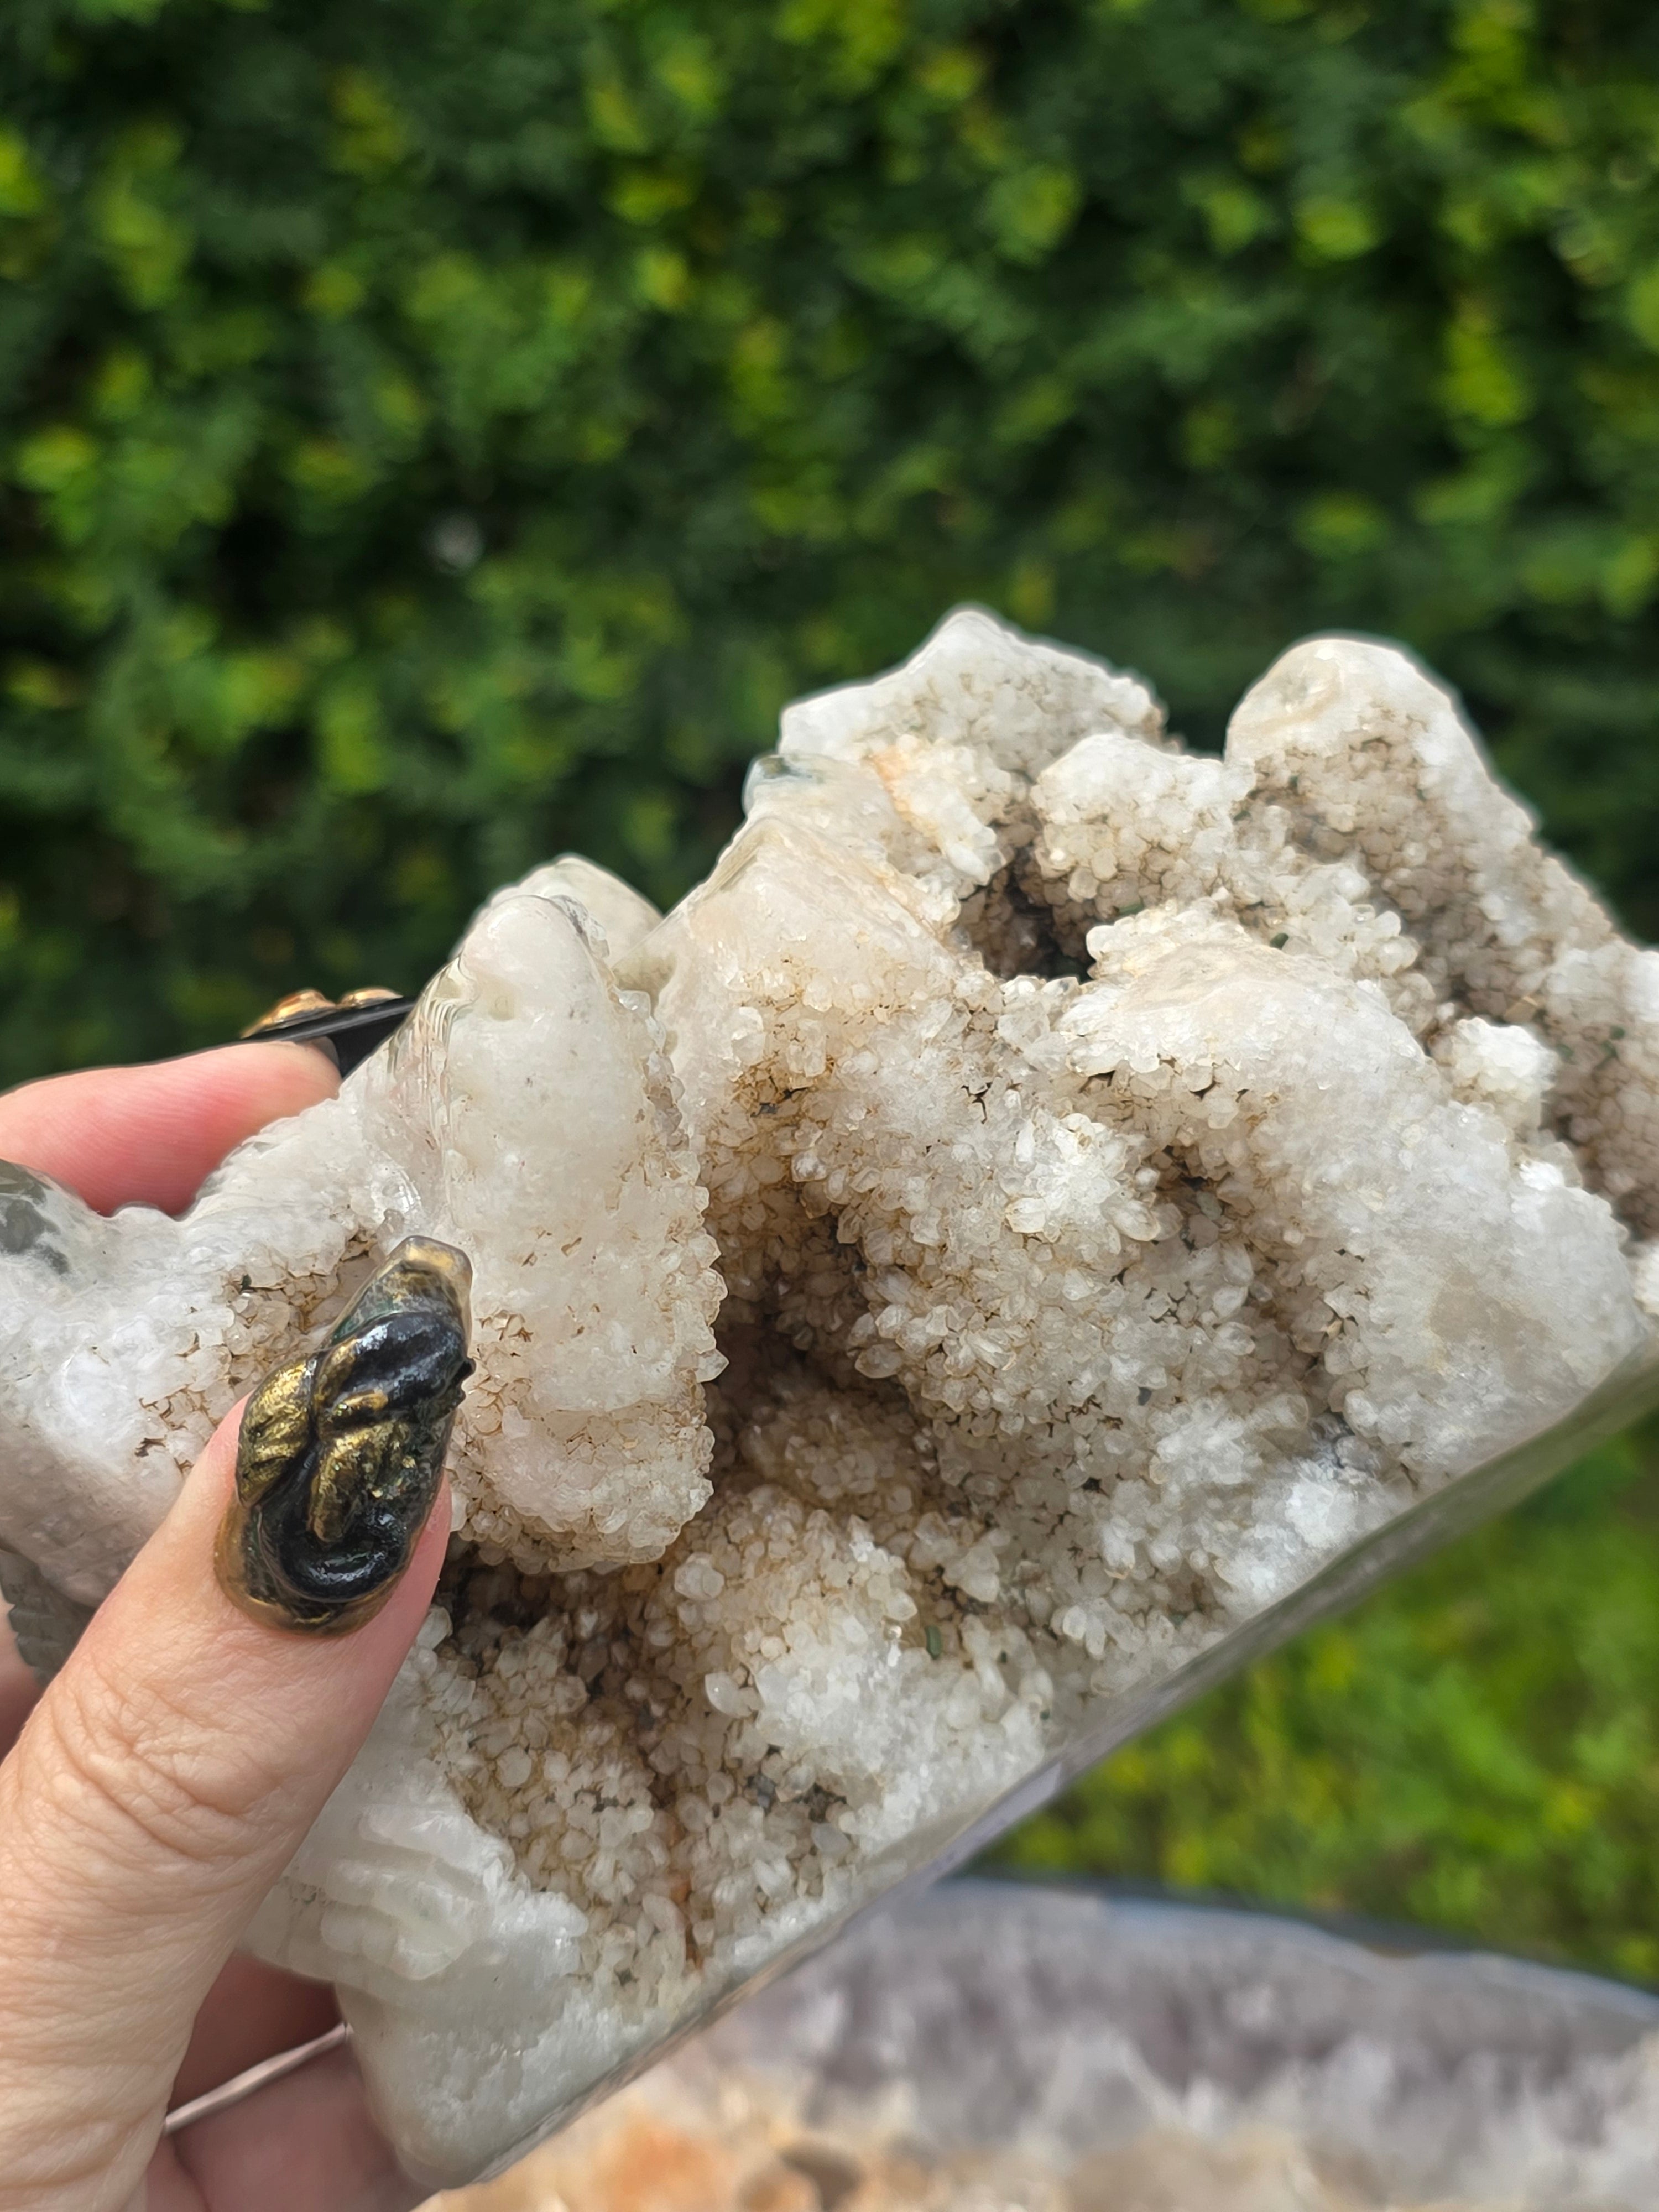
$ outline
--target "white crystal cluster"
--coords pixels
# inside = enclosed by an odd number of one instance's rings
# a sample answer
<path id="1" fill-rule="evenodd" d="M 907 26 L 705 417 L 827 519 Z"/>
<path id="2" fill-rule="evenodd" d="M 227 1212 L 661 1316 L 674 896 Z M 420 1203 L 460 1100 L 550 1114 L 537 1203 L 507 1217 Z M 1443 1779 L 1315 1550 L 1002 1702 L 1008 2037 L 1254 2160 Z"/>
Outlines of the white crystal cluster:
<path id="1" fill-rule="evenodd" d="M 1629 946 L 1493 780 L 1450 700 L 1401 653 L 1338 638 L 1296 647 L 1243 701 L 1222 761 L 1183 753 L 1139 683 L 961 611 L 896 672 L 792 708 L 739 835 L 708 881 L 666 919 L 586 862 L 562 860 L 491 902 L 402 1034 L 325 1103 L 234 1155 L 183 1222 L 132 1209 L 102 1223 L 56 1190 L 0 1192 L 0 1541 L 81 1605 L 94 1601 L 158 1516 L 212 1423 L 271 1364 L 313 1341 L 398 1238 L 428 1232 L 472 1256 L 477 1363 L 452 1455 L 456 1534 L 436 1609 L 379 1729 L 255 1928 L 266 1954 L 336 1980 L 393 2127 L 434 2178 L 465 2179 L 710 2000 L 909 1867 L 1085 1728 L 1105 1699 L 1176 1668 L 1418 1497 L 1558 1419 L 1651 1335 L 1659 1270 L 1641 1239 L 1659 1224 L 1659 956 Z"/>

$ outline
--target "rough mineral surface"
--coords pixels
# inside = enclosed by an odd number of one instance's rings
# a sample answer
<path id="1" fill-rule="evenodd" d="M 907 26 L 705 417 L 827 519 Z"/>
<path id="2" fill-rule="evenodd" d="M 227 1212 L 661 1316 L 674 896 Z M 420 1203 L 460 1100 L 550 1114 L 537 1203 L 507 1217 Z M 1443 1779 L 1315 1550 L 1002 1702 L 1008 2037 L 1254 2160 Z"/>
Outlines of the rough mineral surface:
<path id="1" fill-rule="evenodd" d="M 1659 2169 L 1659 2003 L 1644 1993 L 1488 1955 L 1386 1956 L 1264 1914 L 1107 1901 L 1086 1892 L 968 1880 L 884 1911 L 662 2063 L 493 2184 L 434 2201 L 428 2212 L 1651 2212 Z"/>
<path id="2" fill-rule="evenodd" d="M 1027 2151 L 968 2150 L 941 2156 L 917 2148 L 902 2124 L 822 2128 L 804 2124 L 799 2099 L 775 2081 L 721 2082 L 719 2096 L 699 2098 L 671 2079 L 624 2090 L 498 2183 L 434 2201 L 426 2212 L 1528 2212 L 1528 2199 L 1437 2196 L 1431 2204 L 1373 2194 L 1283 2127 L 1256 2124 L 1213 2140 L 1178 2124 L 1148 2129 L 1127 2144 L 1064 2163 Z M 1619 2205 L 1601 2204 L 1592 2212 L 1624 2212 Z"/>
<path id="3" fill-rule="evenodd" d="M 1341 639 L 1296 647 L 1243 701 L 1222 761 L 1182 753 L 1139 683 L 967 612 L 954 615 L 902 670 L 791 708 L 742 830 L 709 880 L 665 920 L 586 862 L 562 860 L 491 902 L 406 1029 L 325 1104 L 246 1146 L 181 1222 L 133 1209 L 106 1223 L 26 1179 L 0 1193 L 0 1540 L 77 1604 L 94 1602 L 162 1510 L 213 1421 L 271 1364 L 311 1345 L 399 1237 L 431 1233 L 471 1255 L 478 1360 L 452 1457 L 456 1535 L 439 1606 L 373 1740 L 256 1926 L 266 1954 L 337 1980 L 394 2126 L 433 2178 L 465 2178 L 703 2003 L 933 1851 L 1129 1686 L 1169 1673 L 1422 1494 L 1559 1417 L 1651 1334 L 1659 1264 L 1640 1240 L 1659 1224 L 1659 955 L 1631 948 L 1495 782 L 1449 698 L 1400 653 Z"/>
<path id="4" fill-rule="evenodd" d="M 724 2083 L 717 2099 L 697 2099 L 671 2081 L 624 2090 L 499 2183 L 444 2198 L 427 2212 L 823 2212 L 828 2199 L 838 2212 L 1523 2212 L 1515 2201 L 1441 2198 L 1422 2206 L 1358 2192 L 1286 2130 L 1267 2126 L 1241 2129 L 1215 2142 L 1180 2126 L 1148 2130 L 1131 2143 L 1064 2166 L 1030 2153 L 969 2150 L 940 2157 L 916 2148 L 902 2126 L 822 2129 L 803 2124 L 800 2102 L 774 2081 L 747 2082 L 739 2077 Z"/>

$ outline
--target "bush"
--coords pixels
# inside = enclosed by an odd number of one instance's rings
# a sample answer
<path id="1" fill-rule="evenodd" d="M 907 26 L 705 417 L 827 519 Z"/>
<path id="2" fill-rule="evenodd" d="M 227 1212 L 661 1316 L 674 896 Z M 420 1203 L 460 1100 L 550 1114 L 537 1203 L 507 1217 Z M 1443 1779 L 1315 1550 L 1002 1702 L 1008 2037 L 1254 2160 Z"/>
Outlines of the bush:
<path id="1" fill-rule="evenodd" d="M 5 531 L 0 774 L 0 1073 L 214 1039 L 295 983 L 419 982 L 484 888 L 561 845 L 579 844 L 665 896 L 700 869 L 733 817 L 737 776 L 787 696 L 890 660 L 963 595 L 1146 670 L 1198 741 L 1214 743 L 1236 691 L 1294 635 L 1334 623 L 1401 635 L 1464 687 L 1510 773 L 1639 925 L 1659 918 L 1659 763 L 1647 738 L 1659 683 L 1650 605 L 1659 586 L 1659 19 L 1633 0 L 9 0 L 0 27 L 0 398 Z"/>

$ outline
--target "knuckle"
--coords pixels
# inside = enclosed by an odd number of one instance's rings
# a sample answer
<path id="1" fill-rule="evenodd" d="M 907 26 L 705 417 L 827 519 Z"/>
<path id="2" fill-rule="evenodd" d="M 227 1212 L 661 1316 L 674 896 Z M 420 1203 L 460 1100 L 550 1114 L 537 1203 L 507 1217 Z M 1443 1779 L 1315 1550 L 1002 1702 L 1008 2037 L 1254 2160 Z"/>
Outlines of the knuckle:
<path id="1" fill-rule="evenodd" d="M 159 1858 L 210 1874 L 216 1867 L 229 1870 L 243 1856 L 278 1784 L 253 1746 L 214 1724 L 187 1697 L 155 1681 L 125 1679 L 88 1651 L 61 1674 L 41 1705 L 40 1717 L 49 1730 L 47 1750 L 59 1814 L 115 1860 L 152 1864 Z"/>

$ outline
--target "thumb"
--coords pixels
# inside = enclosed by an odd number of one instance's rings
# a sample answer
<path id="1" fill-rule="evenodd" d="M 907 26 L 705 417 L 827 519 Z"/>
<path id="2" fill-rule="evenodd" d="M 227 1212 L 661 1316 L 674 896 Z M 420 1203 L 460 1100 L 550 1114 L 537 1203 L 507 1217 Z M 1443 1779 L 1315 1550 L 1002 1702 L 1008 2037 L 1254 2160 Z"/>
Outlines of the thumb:
<path id="1" fill-rule="evenodd" d="M 447 1519 L 441 1496 L 406 1574 L 378 1615 L 347 1636 L 311 1639 L 247 1616 L 224 1596 L 213 1570 L 216 1535 L 232 1495 L 239 1409 L 216 1431 L 166 1520 L 97 1613 L 0 1771 L 0 2207 L 119 2207 L 139 2187 L 197 2011 L 258 1901 L 288 1862 L 362 1742 L 421 1622 L 442 1560 Z"/>

